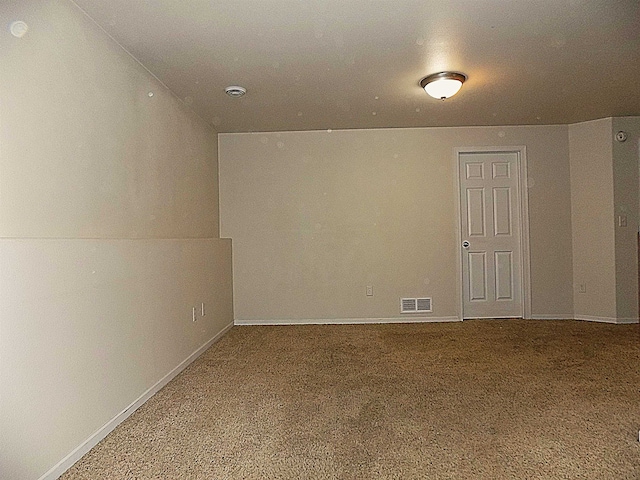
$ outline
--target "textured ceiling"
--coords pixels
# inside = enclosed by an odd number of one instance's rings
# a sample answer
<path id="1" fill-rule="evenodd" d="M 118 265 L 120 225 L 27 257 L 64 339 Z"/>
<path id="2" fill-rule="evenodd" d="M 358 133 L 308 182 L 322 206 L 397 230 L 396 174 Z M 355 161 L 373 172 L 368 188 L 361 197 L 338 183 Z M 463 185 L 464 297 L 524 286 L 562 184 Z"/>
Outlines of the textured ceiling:
<path id="1" fill-rule="evenodd" d="M 610 116 L 640 115 L 640 1 L 636 0 L 276 0 L 75 0 L 76 4 L 173 91 L 220 132 L 398 127 L 535 124 L 563 124 Z M 417 84 L 423 76 L 443 70 L 462 71 L 470 77 L 458 95 L 444 102 L 429 98 Z M 243 85 L 249 92 L 237 100 L 224 94 L 227 85 Z"/>

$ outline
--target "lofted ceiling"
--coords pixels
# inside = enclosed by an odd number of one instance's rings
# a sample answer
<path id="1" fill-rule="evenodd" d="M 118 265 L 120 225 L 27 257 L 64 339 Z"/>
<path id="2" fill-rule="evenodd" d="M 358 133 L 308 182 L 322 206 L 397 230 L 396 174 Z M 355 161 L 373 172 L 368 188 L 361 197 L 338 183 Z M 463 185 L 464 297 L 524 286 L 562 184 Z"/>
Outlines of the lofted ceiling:
<path id="1" fill-rule="evenodd" d="M 640 115 L 640 1 L 636 0 L 170 0 L 77 0 L 73 1 L 178 96 L 219 132 L 231 132 L 437 126 L 564 124 L 611 116 Z M 430 98 L 418 85 L 421 77 L 444 70 L 463 71 L 469 78 L 458 95 L 444 102 Z M 248 90 L 244 97 L 232 99 L 223 92 L 228 85 L 241 85 Z"/>

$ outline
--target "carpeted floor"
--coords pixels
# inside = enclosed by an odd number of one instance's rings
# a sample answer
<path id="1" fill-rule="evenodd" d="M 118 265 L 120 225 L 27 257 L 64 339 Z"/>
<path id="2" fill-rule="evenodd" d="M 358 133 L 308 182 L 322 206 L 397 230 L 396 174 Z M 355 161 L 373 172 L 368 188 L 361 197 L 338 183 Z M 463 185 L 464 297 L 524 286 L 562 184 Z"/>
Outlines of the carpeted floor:
<path id="1" fill-rule="evenodd" d="M 444 324 L 296 326 L 237 326 L 98 445 L 65 474 L 62 479 L 585 479 L 640 479 L 640 330 L 638 325 L 612 325 L 567 321 L 491 320 Z"/>

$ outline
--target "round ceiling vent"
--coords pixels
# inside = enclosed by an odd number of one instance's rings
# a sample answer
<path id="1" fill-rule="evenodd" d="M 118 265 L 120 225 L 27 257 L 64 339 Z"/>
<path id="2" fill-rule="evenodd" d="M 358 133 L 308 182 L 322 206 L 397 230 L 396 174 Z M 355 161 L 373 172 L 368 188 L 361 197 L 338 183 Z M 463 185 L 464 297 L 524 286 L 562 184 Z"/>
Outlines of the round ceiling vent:
<path id="1" fill-rule="evenodd" d="M 229 86 L 225 88 L 225 93 L 230 96 L 236 98 L 240 97 L 246 94 L 246 90 L 244 87 L 238 86 Z"/>

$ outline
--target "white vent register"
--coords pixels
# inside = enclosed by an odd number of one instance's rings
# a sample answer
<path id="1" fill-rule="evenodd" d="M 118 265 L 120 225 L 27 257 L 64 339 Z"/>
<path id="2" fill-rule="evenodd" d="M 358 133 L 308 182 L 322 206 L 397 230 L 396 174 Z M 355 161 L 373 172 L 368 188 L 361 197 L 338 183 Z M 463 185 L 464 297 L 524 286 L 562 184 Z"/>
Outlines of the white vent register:
<path id="1" fill-rule="evenodd" d="M 431 298 L 401 298 L 401 313 L 417 313 L 432 312 L 432 303 Z"/>

